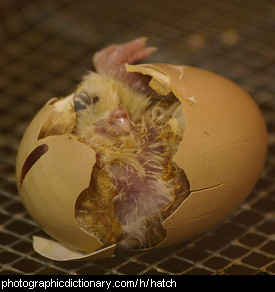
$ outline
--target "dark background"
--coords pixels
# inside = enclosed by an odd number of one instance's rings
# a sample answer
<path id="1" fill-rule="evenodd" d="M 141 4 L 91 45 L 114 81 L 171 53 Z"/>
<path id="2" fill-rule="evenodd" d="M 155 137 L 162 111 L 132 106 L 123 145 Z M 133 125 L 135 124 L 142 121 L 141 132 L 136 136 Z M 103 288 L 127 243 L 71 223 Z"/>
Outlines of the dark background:
<path id="1" fill-rule="evenodd" d="M 98 0 L 92 1 L 76 0 L 41 1 L 0 0 L 0 274 L 183 274 L 275 274 L 275 185 L 274 180 L 275 174 L 274 67 L 274 38 L 275 6 L 272 0 L 207 1 L 143 0 L 116 1 Z M 95 52 L 112 43 L 122 43 L 141 36 L 147 36 L 149 45 L 158 47 L 158 51 L 145 61 L 192 65 L 213 71 L 231 79 L 249 92 L 261 109 L 265 117 L 269 133 L 269 152 L 264 170 L 255 188 L 249 198 L 224 222 L 212 230 L 193 240 L 166 249 L 135 253 L 119 253 L 113 258 L 92 262 L 56 262 L 43 258 L 32 250 L 31 236 L 43 234 L 27 214 L 19 198 L 14 176 L 16 153 L 20 140 L 29 122 L 46 101 L 54 96 L 64 96 L 72 92 L 83 74 L 92 67 L 91 58 Z"/>

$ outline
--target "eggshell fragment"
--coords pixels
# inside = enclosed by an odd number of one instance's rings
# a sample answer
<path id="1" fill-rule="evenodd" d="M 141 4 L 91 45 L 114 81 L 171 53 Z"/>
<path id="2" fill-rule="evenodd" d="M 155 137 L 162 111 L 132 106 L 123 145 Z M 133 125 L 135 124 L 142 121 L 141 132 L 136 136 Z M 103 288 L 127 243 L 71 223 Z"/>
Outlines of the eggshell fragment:
<path id="1" fill-rule="evenodd" d="M 93 236 L 86 233 L 79 228 L 74 216 L 74 208 L 77 197 L 80 193 L 89 183 L 92 168 L 95 162 L 95 155 L 93 150 L 89 147 L 79 142 L 74 138 L 67 135 L 49 136 L 42 139 L 38 139 L 42 127 L 52 112 L 56 111 L 56 103 L 57 99 L 52 99 L 42 108 L 32 121 L 26 131 L 19 147 L 16 166 L 16 174 L 19 191 L 24 205 L 34 221 L 38 223 L 45 232 L 58 241 L 71 249 L 76 249 L 85 252 L 84 257 L 100 248 L 103 244 Z M 23 181 L 22 180 L 21 172 L 23 165 L 30 153 L 41 145 L 47 145 L 48 151 L 37 160 L 27 172 Z M 43 254 L 51 258 L 60 259 L 55 257 L 56 252 L 53 249 L 51 244 L 48 248 L 44 247 L 50 243 L 46 241 L 41 245 L 42 239 L 34 245 L 37 251 L 43 250 Z M 63 258 L 75 258 L 74 254 L 69 257 L 68 251 Z M 113 246 L 108 247 L 113 251 Z M 104 253 L 103 257 L 107 257 Z"/>
<path id="2" fill-rule="evenodd" d="M 168 237 L 157 247 L 162 247 L 188 240 L 208 230 L 223 220 L 239 206 L 247 197 L 255 185 L 265 162 L 267 147 L 267 135 L 264 120 L 257 106 L 250 96 L 236 84 L 221 76 L 211 72 L 193 67 L 162 64 L 126 65 L 127 72 L 136 72 L 151 76 L 150 86 L 161 95 L 173 92 L 181 101 L 186 119 L 186 126 L 183 139 L 173 160 L 183 169 L 190 183 L 191 194 L 172 215 L 163 222 Z M 68 97 L 63 100 L 51 99 L 34 118 L 23 137 L 18 153 L 16 169 L 17 185 L 24 204 L 28 212 L 44 231 L 60 243 L 34 238 L 34 248 L 43 255 L 56 260 L 79 259 L 92 259 L 111 256 L 116 245 L 103 248 L 103 244 L 93 236 L 81 230 L 74 217 L 74 208 L 77 197 L 89 184 L 92 168 L 95 162 L 95 153 L 90 147 L 78 141 L 71 135 L 53 133 L 49 136 L 39 136 L 43 131 L 43 125 L 49 123 L 49 117 L 56 117 L 72 98 Z M 36 148 L 44 144 L 48 147 L 47 151 L 41 152 L 26 166 L 24 175 L 22 175 L 22 169 L 27 159 Z"/>
<path id="3" fill-rule="evenodd" d="M 102 258 L 111 257 L 113 254 L 115 244 L 109 247 L 103 248 L 91 253 L 86 253 L 71 249 L 53 240 L 48 239 L 37 236 L 33 236 L 33 246 L 34 250 L 45 257 L 58 261 L 77 260 L 97 260 Z"/>

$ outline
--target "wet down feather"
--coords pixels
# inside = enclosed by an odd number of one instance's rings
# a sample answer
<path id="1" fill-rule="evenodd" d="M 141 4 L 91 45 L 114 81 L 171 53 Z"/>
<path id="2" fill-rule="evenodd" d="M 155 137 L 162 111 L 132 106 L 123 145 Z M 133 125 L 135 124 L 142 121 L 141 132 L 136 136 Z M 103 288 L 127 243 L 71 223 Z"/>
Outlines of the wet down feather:
<path id="1" fill-rule="evenodd" d="M 167 236 L 162 223 L 179 205 L 189 192 L 189 186 L 184 172 L 176 166 L 172 159 L 182 138 L 185 124 L 185 120 L 180 103 L 173 94 L 165 97 L 154 94 L 146 95 L 131 88 L 126 84 L 109 76 L 90 72 L 84 79 L 75 93 L 74 106 L 76 113 L 76 123 L 73 133 L 81 141 L 87 144 L 95 150 L 97 162 L 93 169 L 90 186 L 82 192 L 77 201 L 76 208 L 76 218 L 79 224 L 84 230 L 93 234 L 104 243 L 118 242 L 122 247 L 138 249 L 148 248 L 158 244 Z"/>

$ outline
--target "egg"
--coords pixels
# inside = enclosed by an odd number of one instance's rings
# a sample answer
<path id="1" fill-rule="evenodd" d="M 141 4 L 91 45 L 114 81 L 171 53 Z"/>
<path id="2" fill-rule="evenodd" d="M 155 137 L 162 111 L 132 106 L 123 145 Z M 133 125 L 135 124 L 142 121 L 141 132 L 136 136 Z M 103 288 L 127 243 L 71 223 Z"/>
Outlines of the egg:
<path id="1" fill-rule="evenodd" d="M 149 86 L 159 95 L 165 95 L 172 92 L 181 102 L 186 121 L 184 134 L 173 160 L 185 173 L 190 184 L 190 194 L 181 204 L 162 224 L 166 231 L 166 238 L 154 248 L 161 248 L 189 240 L 209 230 L 221 222 L 228 216 L 249 196 L 259 177 L 265 162 L 267 150 L 267 133 L 264 119 L 258 107 L 248 93 L 231 81 L 215 73 L 190 66 L 163 64 L 141 64 L 139 65 L 126 65 L 126 71 L 150 76 Z M 113 255 L 117 243 L 105 245 L 95 236 L 82 229 L 75 217 L 75 205 L 80 193 L 89 185 L 93 166 L 96 162 L 96 157 L 93 149 L 72 135 L 52 133 L 46 136 L 42 134 L 45 128 L 50 129 L 52 123 L 56 123 L 60 114 L 66 110 L 73 99 L 73 94 L 61 99 L 53 98 L 38 112 L 26 130 L 19 147 L 16 165 L 16 179 L 19 192 L 26 209 L 33 219 L 53 240 L 35 236 L 33 240 L 34 249 L 42 255 L 55 260 L 92 259 L 106 258 Z"/>

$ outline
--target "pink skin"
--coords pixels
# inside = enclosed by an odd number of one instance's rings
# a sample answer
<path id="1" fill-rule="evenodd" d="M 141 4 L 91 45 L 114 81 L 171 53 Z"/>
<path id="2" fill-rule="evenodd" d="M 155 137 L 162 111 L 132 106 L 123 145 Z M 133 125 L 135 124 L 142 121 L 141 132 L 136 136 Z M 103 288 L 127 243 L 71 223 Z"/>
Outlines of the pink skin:
<path id="1" fill-rule="evenodd" d="M 96 131 L 101 134 L 112 136 L 115 136 L 123 134 L 126 135 L 130 133 L 131 129 L 130 118 L 126 111 L 122 108 L 118 108 L 112 112 L 107 120 L 100 120 L 95 124 L 96 126 Z"/>
<path id="2" fill-rule="evenodd" d="M 107 121 L 107 124 L 105 124 L 105 134 L 114 135 L 129 134 L 131 129 L 130 118 L 126 111 L 120 107 L 112 112 L 111 113 Z"/>
<path id="3" fill-rule="evenodd" d="M 111 113 L 110 117 L 109 122 L 112 128 L 119 133 L 129 133 L 131 128 L 129 117 L 125 110 L 124 110 L 120 108 L 117 109 Z"/>
<path id="4" fill-rule="evenodd" d="M 106 119 L 100 120 L 95 123 L 96 129 L 97 132 L 106 135 L 106 134 L 110 136 L 115 136 L 123 134 L 126 135 L 130 133 L 131 129 L 130 118 L 126 111 L 121 108 L 119 108 L 110 113 L 110 115 L 108 119 Z"/>

